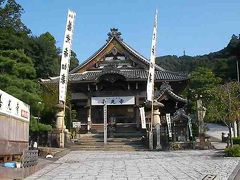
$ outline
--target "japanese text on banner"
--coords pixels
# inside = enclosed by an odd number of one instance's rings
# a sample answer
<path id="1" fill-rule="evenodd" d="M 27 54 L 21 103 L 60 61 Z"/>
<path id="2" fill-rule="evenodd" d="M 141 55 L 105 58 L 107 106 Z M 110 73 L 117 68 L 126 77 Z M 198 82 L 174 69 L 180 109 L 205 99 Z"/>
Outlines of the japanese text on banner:
<path id="1" fill-rule="evenodd" d="M 156 52 L 157 38 L 157 19 L 158 13 L 156 10 L 155 20 L 154 24 L 152 40 L 151 53 L 150 60 L 149 71 L 147 85 L 147 100 L 149 101 L 153 101 L 154 91 L 153 93 L 154 87 L 154 81 L 155 65 Z"/>
<path id="2" fill-rule="evenodd" d="M 67 90 L 68 75 L 69 69 L 70 59 L 71 53 L 71 49 L 73 33 L 75 17 L 76 16 L 75 12 L 69 10 L 68 13 L 66 28 L 65 33 L 63 47 L 61 61 L 61 65 L 59 81 L 59 101 L 61 101 L 65 102 Z"/>

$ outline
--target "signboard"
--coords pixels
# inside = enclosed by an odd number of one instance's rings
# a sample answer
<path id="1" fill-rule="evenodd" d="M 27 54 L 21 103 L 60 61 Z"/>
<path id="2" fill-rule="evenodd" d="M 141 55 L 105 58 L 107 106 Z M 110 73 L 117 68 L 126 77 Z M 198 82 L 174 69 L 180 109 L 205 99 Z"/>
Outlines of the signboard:
<path id="1" fill-rule="evenodd" d="M 63 48 L 62 53 L 60 70 L 59 85 L 59 101 L 61 101 L 65 102 L 67 89 L 68 75 L 70 62 L 71 52 L 72 38 L 73 36 L 74 22 L 76 14 L 75 12 L 69 10 L 68 13 L 66 28 L 64 38 Z"/>
<path id="2" fill-rule="evenodd" d="M 91 105 L 105 105 L 103 104 L 110 105 L 134 105 L 135 103 L 135 97 L 133 96 L 117 96 L 115 97 L 92 97 L 91 100 Z"/>
<path id="3" fill-rule="evenodd" d="M 0 113 L 2 113 L 20 119 L 27 121 L 31 120 L 30 119 L 30 106 L 16 98 L 12 96 L 1 90 L 0 91 Z"/>
<path id="4" fill-rule="evenodd" d="M 73 126 L 73 128 L 81 128 L 81 122 L 72 122 Z"/>
<path id="5" fill-rule="evenodd" d="M 141 121 L 142 129 L 146 129 L 146 125 L 145 112 L 144 107 L 140 107 L 139 109 L 140 111 L 140 115 Z"/>
<path id="6" fill-rule="evenodd" d="M 169 136 L 171 139 L 172 135 L 171 124 L 171 119 L 170 114 L 166 114 L 166 118 L 168 129 Z"/>

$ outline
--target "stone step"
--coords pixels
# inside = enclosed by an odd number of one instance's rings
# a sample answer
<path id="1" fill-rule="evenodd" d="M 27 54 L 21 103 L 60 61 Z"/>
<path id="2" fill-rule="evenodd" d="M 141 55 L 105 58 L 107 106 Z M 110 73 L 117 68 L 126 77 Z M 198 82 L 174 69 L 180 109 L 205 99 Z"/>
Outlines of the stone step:
<path id="1" fill-rule="evenodd" d="M 129 148 L 127 147 L 133 148 L 131 147 L 137 148 L 141 148 L 145 146 L 141 145 L 132 145 L 134 146 L 128 145 L 105 145 L 107 146 L 101 145 L 72 145 L 71 148 L 101 148 L 105 147 L 112 148 Z"/>
<path id="2" fill-rule="evenodd" d="M 104 146 L 103 138 L 87 135 L 89 136 L 81 137 L 80 138 L 80 139 L 72 145 L 70 147 L 71 150 L 109 150 L 126 151 L 145 150 L 147 150 L 144 145 L 141 139 L 141 137 L 137 137 L 119 138 L 108 138 L 107 142 L 108 141 L 106 146 Z"/>
<path id="3" fill-rule="evenodd" d="M 123 142 L 125 143 L 119 142 L 108 142 L 108 144 L 113 146 L 116 145 L 114 146 L 121 145 L 138 145 L 143 143 L 141 142 Z M 102 142 L 80 142 L 74 144 L 76 145 L 99 145 L 103 144 L 103 140 Z"/>
<path id="4" fill-rule="evenodd" d="M 107 141 L 110 142 L 130 142 L 141 141 L 141 138 L 107 138 Z M 92 142 L 90 141 L 101 142 L 105 140 L 102 138 L 79 138 L 81 139 L 76 140 L 80 142 L 85 141 L 87 141 Z"/>
<path id="5" fill-rule="evenodd" d="M 137 137 L 139 138 L 143 136 L 145 134 L 142 132 L 125 132 L 121 133 L 113 133 L 113 137 L 116 138 L 130 138 Z M 104 136 L 104 134 L 102 133 L 99 133 L 95 134 L 80 134 L 80 138 L 90 138 L 88 139 L 95 138 L 103 138 Z"/>
<path id="6" fill-rule="evenodd" d="M 92 151 L 92 150 L 96 151 L 101 150 L 105 150 L 122 151 L 144 151 L 148 150 L 148 149 L 141 145 L 142 146 L 108 146 L 110 145 L 105 146 L 101 145 L 103 146 L 71 146 L 71 150 L 73 151 L 82 150 L 87 150 Z"/>
<path id="7" fill-rule="evenodd" d="M 148 151 L 148 149 L 144 148 L 141 149 L 137 148 L 138 149 L 132 148 L 123 148 L 119 149 L 118 147 L 118 149 L 108 148 L 85 148 L 87 149 L 83 148 L 78 148 L 74 149 L 74 148 L 70 150 L 72 151 Z"/>

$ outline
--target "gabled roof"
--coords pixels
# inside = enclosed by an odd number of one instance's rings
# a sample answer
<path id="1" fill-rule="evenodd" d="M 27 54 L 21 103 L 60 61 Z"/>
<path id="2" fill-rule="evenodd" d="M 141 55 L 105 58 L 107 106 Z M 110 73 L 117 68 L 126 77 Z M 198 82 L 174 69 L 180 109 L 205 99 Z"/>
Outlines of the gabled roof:
<path id="1" fill-rule="evenodd" d="M 167 94 L 174 99 L 181 102 L 187 103 L 187 99 L 183 98 L 178 95 L 174 93 L 171 87 L 168 83 L 164 82 L 166 83 L 164 83 L 161 85 L 159 93 L 158 93 L 156 98 L 158 99 L 156 100 L 161 100 L 162 97 L 166 94 Z"/>
<path id="2" fill-rule="evenodd" d="M 104 51 L 110 44 L 111 43 L 115 40 L 124 48 L 131 54 L 135 57 L 142 63 L 148 66 L 149 66 L 150 63 L 149 60 L 142 55 L 131 47 L 126 43 L 123 41 L 124 40 L 120 37 L 121 33 L 117 31 L 119 30 L 114 28 L 112 30 L 111 28 L 111 33 L 108 33 L 109 37 L 109 38 L 105 44 L 97 51 L 91 56 L 81 64 L 77 67 L 73 69 L 70 73 L 71 74 L 76 73 L 82 68 L 89 63 L 96 57 Z M 157 65 L 155 65 L 156 70 L 167 71 L 161 67 Z"/>

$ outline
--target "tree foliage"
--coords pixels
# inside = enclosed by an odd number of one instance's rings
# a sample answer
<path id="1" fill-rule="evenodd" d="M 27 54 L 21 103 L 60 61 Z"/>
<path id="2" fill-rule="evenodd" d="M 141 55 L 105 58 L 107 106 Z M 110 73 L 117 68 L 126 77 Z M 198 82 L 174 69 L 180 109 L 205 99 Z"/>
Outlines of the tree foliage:
<path id="1" fill-rule="evenodd" d="M 38 78 L 47 78 L 50 76 L 55 76 L 59 75 L 61 57 L 60 56 L 60 49 L 56 47 L 56 39 L 48 32 L 44 33 L 39 36 L 34 36 L 29 33 L 31 32 L 21 20 L 22 13 L 24 12 L 23 8 L 14 0 L 0 0 L 0 88 L 5 91 L 30 105 L 31 109 L 31 120 L 30 127 L 31 131 L 40 131 L 46 129 L 43 123 L 54 125 L 55 111 L 54 107 L 57 102 L 57 93 L 49 95 L 49 90 L 40 86 L 38 82 Z M 70 70 L 78 65 L 78 61 L 75 53 L 72 51 Z M 39 117 L 41 122 L 35 126 L 36 122 L 35 117 Z M 39 107 L 39 102 L 42 102 L 43 107 Z"/>
<path id="2" fill-rule="evenodd" d="M 209 113 L 208 118 L 213 121 L 217 119 L 223 121 L 228 127 L 230 123 L 236 121 L 236 119 L 238 119 L 240 111 L 239 112 L 240 102 L 240 84 L 237 82 L 230 82 L 214 87 L 211 91 L 211 95 L 212 97 L 210 102 L 209 100 L 208 111 Z"/>
<path id="3" fill-rule="evenodd" d="M 58 50 L 56 46 L 56 41 L 54 37 L 48 32 L 43 34 L 38 37 L 32 37 L 29 41 L 29 46 L 27 50 L 27 53 L 32 59 L 36 69 L 37 77 L 42 78 L 46 78 L 50 76 L 55 76 L 59 74 L 60 65 L 60 61 L 58 53 Z"/>
<path id="4" fill-rule="evenodd" d="M 30 33 L 30 30 L 23 24 L 21 20 L 21 16 L 24 11 L 20 4 L 19 4 L 14 0 L 0 0 L 0 28 L 12 29 L 16 31 L 17 32 L 24 32 L 28 34 Z"/>

